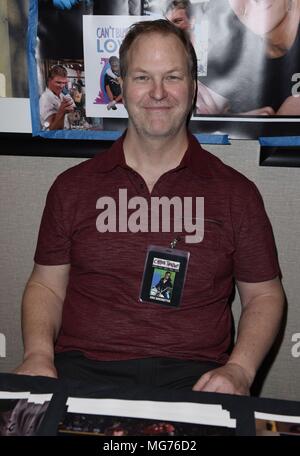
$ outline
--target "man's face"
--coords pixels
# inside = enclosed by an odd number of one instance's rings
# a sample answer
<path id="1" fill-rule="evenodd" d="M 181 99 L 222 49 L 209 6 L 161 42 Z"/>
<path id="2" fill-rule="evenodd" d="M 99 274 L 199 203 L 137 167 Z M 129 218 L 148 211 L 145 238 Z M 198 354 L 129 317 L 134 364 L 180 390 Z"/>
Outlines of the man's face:
<path id="1" fill-rule="evenodd" d="M 116 74 L 119 74 L 120 71 L 119 62 L 118 60 L 113 60 L 111 63 L 111 67 L 112 71 Z"/>
<path id="2" fill-rule="evenodd" d="M 191 29 L 191 23 L 188 17 L 185 9 L 181 8 L 176 8 L 174 9 L 169 11 L 166 16 L 168 20 L 174 24 L 174 25 L 183 30 L 188 31 Z"/>
<path id="3" fill-rule="evenodd" d="M 52 92 L 58 96 L 59 96 L 62 91 L 64 87 L 67 83 L 67 79 L 66 77 L 58 76 L 54 76 L 54 77 L 49 79 L 48 82 L 48 87 Z"/>
<path id="4" fill-rule="evenodd" d="M 140 135 L 152 138 L 166 138 L 174 135 L 185 128 L 187 117 L 191 109 L 195 91 L 195 83 L 192 78 L 188 63 L 188 59 L 183 44 L 175 35 L 163 35 L 156 33 L 149 33 L 138 37 L 133 43 L 127 55 L 127 73 L 123 83 L 123 95 L 124 103 L 129 115 L 129 128 L 133 127 Z"/>
<path id="5" fill-rule="evenodd" d="M 242 23 L 254 33 L 258 35 L 263 35 L 272 31 L 279 25 L 286 16 L 288 11 L 288 0 L 229 0 L 229 3 L 232 9 Z"/>

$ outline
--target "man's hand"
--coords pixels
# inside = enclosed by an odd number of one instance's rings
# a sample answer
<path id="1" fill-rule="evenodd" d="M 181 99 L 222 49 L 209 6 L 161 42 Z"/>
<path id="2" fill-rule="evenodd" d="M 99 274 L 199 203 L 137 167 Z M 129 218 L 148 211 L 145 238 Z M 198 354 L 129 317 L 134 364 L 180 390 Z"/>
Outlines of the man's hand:
<path id="1" fill-rule="evenodd" d="M 44 354 L 32 354 L 26 358 L 20 366 L 15 369 L 14 373 L 22 375 L 39 376 L 44 376 L 48 377 L 57 378 L 57 372 L 52 360 Z"/>
<path id="2" fill-rule="evenodd" d="M 67 98 L 65 98 L 61 103 L 60 107 L 58 111 L 61 115 L 63 115 L 67 113 L 73 112 L 74 110 L 74 103 L 71 97 Z"/>
<path id="3" fill-rule="evenodd" d="M 58 8 L 63 9 L 71 9 L 73 6 L 74 5 L 80 1 L 78 0 L 53 0 L 53 5 Z"/>
<path id="4" fill-rule="evenodd" d="M 240 115 L 244 115 L 263 116 L 271 116 L 276 114 L 274 110 L 271 106 L 266 106 L 259 108 L 245 112 L 243 112 L 237 113 Z"/>
<path id="5" fill-rule="evenodd" d="M 234 363 L 226 363 L 228 364 L 210 371 L 201 376 L 197 383 L 193 387 L 193 391 L 215 392 L 228 394 L 249 395 L 250 393 L 251 380 L 249 375 L 244 368 Z"/>
<path id="6" fill-rule="evenodd" d="M 196 105 L 196 113 L 203 115 L 215 115 L 226 114 L 229 109 L 229 102 L 226 98 L 215 92 L 203 84 L 198 80 L 198 85 Z"/>

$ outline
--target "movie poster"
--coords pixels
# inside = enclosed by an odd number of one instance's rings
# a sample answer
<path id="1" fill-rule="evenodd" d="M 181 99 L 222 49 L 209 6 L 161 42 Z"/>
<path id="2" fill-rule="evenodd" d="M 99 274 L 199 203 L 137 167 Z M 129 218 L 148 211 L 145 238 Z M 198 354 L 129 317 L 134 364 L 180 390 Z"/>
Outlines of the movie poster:
<path id="1" fill-rule="evenodd" d="M 42 132 L 56 135 L 59 130 L 63 133 L 62 137 L 74 137 L 73 132 L 85 133 L 83 137 L 101 138 L 104 132 L 125 130 L 127 114 L 120 93 L 118 50 L 125 32 L 129 25 L 140 20 L 164 17 L 188 33 L 196 51 L 198 63 L 198 94 L 190 127 L 193 133 L 227 134 L 234 138 L 256 138 L 260 136 L 293 136 L 298 134 L 300 115 L 300 2 L 295 0 L 264 0 L 256 3 L 251 0 L 189 0 L 178 2 L 170 0 L 118 0 L 31 0 L 29 35 L 30 88 L 34 133 L 38 134 Z M 58 90 L 55 98 L 51 97 L 52 88 L 48 88 L 51 71 L 58 64 L 66 69 L 61 81 L 66 84 Z M 63 104 L 64 111 L 63 122 L 52 124 L 51 119 Z M 49 98 L 53 107 L 49 110 Z"/>
<path id="2" fill-rule="evenodd" d="M 122 101 L 122 94 L 120 77 L 119 54 L 119 49 L 123 39 L 130 25 L 140 20 L 145 20 L 144 16 L 123 16 L 119 15 L 111 16 L 97 16 L 87 15 L 83 17 L 83 37 L 84 51 L 85 73 L 86 97 L 86 114 L 90 117 L 116 117 L 127 118 L 127 112 Z"/>

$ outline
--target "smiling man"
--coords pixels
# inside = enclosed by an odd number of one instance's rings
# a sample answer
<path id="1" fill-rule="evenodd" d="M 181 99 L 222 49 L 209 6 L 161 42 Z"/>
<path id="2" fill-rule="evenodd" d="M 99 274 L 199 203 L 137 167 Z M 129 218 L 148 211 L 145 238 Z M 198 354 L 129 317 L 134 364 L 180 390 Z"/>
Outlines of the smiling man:
<path id="1" fill-rule="evenodd" d="M 196 91 L 195 72 L 193 65 L 192 57 L 188 58 L 187 51 L 179 40 L 169 33 L 163 35 L 149 32 L 148 37 L 143 35 L 136 37 L 130 48 L 126 51 L 126 41 L 120 52 L 120 56 L 126 66 L 121 66 L 121 76 L 123 80 L 123 96 L 129 119 L 127 134 L 124 143 L 124 151 L 127 164 L 138 171 L 145 180 L 150 191 L 158 178 L 164 173 L 177 166 L 182 159 L 188 144 L 186 126 L 186 121 L 191 110 Z M 141 141 L 144 146 L 144 154 L 140 153 Z"/>
<path id="2" fill-rule="evenodd" d="M 203 149 L 186 128 L 196 93 L 197 63 L 194 51 L 186 34 L 167 20 L 139 22 L 129 30 L 120 49 L 120 66 L 124 102 L 129 114 L 128 128 L 121 138 L 107 151 L 65 172 L 57 178 L 49 192 L 40 230 L 33 271 L 24 294 L 23 309 L 24 361 L 16 371 L 23 374 L 70 378 L 129 388 L 137 384 L 238 394 L 248 394 L 258 368 L 272 344 L 279 328 L 283 306 L 283 292 L 278 278 L 279 269 L 271 227 L 260 196 L 253 183 Z M 183 228 L 172 228 L 180 201 L 191 202 L 182 217 L 191 223 L 195 218 L 196 198 L 204 198 L 204 213 L 200 214 L 204 225 L 204 238 L 190 243 Z M 230 298 L 234 280 L 241 295 L 242 311 L 235 348 L 230 353 L 232 324 Z M 174 211 L 162 211 L 150 231 L 142 223 L 144 209 L 148 215 L 150 204 L 153 198 L 168 200 Z M 97 229 L 100 211 L 108 209 L 98 202 L 103 197 L 113 203 L 114 213 L 119 215 L 119 223 L 107 225 L 107 229 Z M 160 277 L 172 277 L 172 292 L 165 298 L 150 293 Z M 125 212 L 118 198 L 120 189 L 126 190 L 129 199 Z M 131 232 L 124 220 L 128 215 L 135 218 L 134 228 Z M 133 212 L 140 203 L 140 217 Z"/>
<path id="3" fill-rule="evenodd" d="M 67 76 L 67 70 L 61 65 L 54 65 L 49 72 L 47 87 L 41 96 L 39 101 L 40 115 L 40 119 L 43 130 L 70 129 L 70 123 L 67 114 L 74 111 L 75 104 L 71 96 L 63 94 L 63 90 L 68 81 Z"/>

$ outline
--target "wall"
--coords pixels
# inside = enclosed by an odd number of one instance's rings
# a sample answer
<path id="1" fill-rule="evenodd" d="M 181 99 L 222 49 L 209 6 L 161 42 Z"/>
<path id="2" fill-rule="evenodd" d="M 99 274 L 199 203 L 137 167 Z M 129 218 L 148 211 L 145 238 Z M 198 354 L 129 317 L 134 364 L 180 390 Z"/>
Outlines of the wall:
<path id="1" fill-rule="evenodd" d="M 1 45 L 0 62 L 0 73 L 4 76 L 0 83 L 0 90 L 1 96 L 14 97 L 28 97 L 28 79 L 27 70 L 26 47 L 27 17 L 27 13 L 29 5 L 29 0 L 0 0 L 0 41 Z"/>
<path id="2" fill-rule="evenodd" d="M 39 223 L 47 191 L 55 177 L 65 169 L 78 163 L 84 159 L 0 156 L 0 219 L 1 223 L 0 242 L 0 371 L 11 371 L 22 359 L 22 345 L 20 327 L 20 303 L 24 287 L 32 268 L 32 261 Z M 261 373 L 266 378 L 261 392 L 262 396 L 295 400 L 300 399 L 300 344 L 296 344 L 300 337 L 300 308 L 299 304 L 300 288 L 299 272 L 300 258 L 299 228 L 300 222 L 300 203 L 299 168 L 282 168 L 258 167 L 259 145 L 254 141 L 234 141 L 231 146 L 212 146 L 206 147 L 226 163 L 234 167 L 256 182 L 264 198 L 266 207 L 272 222 L 276 239 L 283 276 L 283 281 L 289 305 L 286 320 L 286 325 L 281 335 L 283 339 L 280 347 L 276 346 Z M 236 297 L 233 308 L 236 319 L 239 314 L 239 301 Z"/>

